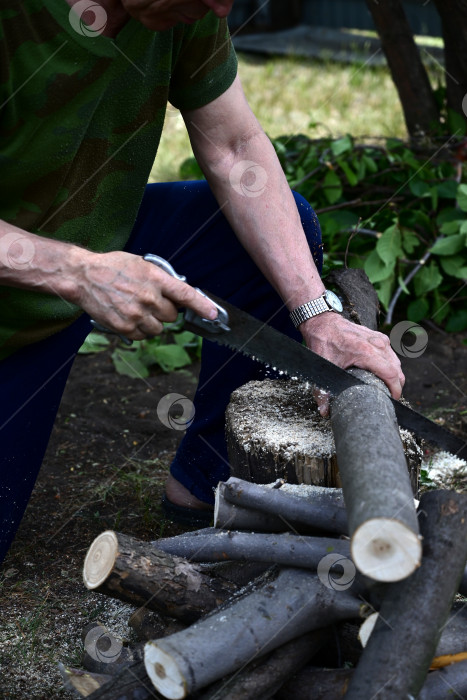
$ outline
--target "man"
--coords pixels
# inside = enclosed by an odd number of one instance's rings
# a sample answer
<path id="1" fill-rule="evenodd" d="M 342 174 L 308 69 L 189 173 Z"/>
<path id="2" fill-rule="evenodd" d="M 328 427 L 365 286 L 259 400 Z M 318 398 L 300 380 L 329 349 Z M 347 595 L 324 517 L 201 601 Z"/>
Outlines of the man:
<path id="1" fill-rule="evenodd" d="M 319 274 L 322 257 L 319 227 L 313 211 L 302 198 L 292 196 L 271 144 L 252 113 L 243 94 L 225 22 L 234 0 L 100 0 L 99 4 L 91 0 L 2 0 L 0 7 L 2 61 L 0 87 L 0 380 L 2 387 L 0 422 L 2 452 L 0 479 L 1 561 L 17 528 L 34 484 L 73 358 L 90 328 L 90 318 L 134 340 L 160 334 L 163 323 L 175 320 L 178 307 L 187 307 L 207 318 L 216 318 L 216 307 L 192 287 L 206 288 L 298 339 L 302 336 L 309 347 L 341 367 L 358 366 L 374 372 L 387 383 L 394 398 L 400 398 L 404 377 L 386 336 L 349 323 L 329 309 L 322 298 L 325 289 Z M 165 508 L 170 516 L 189 520 L 212 508 L 212 487 L 228 474 L 223 436 L 223 414 L 231 391 L 247 380 L 261 376 L 262 368 L 254 363 L 205 342 L 199 388 L 195 399 L 196 415 L 176 455 L 166 487 Z M 181 110 L 197 158 L 208 182 L 145 186 L 156 153 L 168 99 Z M 191 284 L 177 280 L 141 257 L 150 251 L 167 259 Z M 296 332 L 288 314 L 311 300 L 320 300 L 319 313 L 298 321 Z"/>

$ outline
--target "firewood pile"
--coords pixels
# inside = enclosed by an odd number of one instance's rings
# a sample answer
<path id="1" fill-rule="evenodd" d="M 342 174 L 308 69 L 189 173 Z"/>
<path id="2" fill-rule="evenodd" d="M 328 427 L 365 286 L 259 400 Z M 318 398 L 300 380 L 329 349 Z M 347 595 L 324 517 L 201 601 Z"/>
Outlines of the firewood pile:
<path id="1" fill-rule="evenodd" d="M 331 403 L 331 422 L 335 450 L 316 453 L 300 438 L 287 437 L 284 448 L 275 431 L 253 430 L 248 414 L 264 417 L 263 405 L 271 403 L 265 396 L 255 412 L 250 399 L 234 397 L 227 415 L 227 433 L 233 476 L 217 488 L 213 527 L 153 542 L 143 542 L 109 530 L 97 537 L 86 554 L 83 575 L 87 588 L 131 604 L 136 608 L 129 621 L 140 642 L 132 648 L 121 647 L 105 629 L 84 630 L 84 670 L 61 667 L 65 685 L 80 697 L 104 700 L 143 700 L 150 698 L 209 700 L 336 700 L 345 696 L 349 700 L 438 700 L 467 697 L 467 609 L 458 595 L 467 597 L 467 495 L 445 490 L 428 491 L 416 502 L 418 463 L 406 453 L 386 386 L 367 372 L 351 369 L 364 383 L 341 392 Z M 355 270 L 344 270 L 339 282 L 352 319 L 375 329 L 377 300 L 370 283 Z M 283 384 L 270 390 L 281 397 L 278 414 L 291 412 L 294 431 L 300 422 Z M 336 478 L 343 489 L 275 481 L 278 467 L 287 481 L 313 481 L 329 487 L 328 477 Z M 303 398 L 304 424 L 311 413 Z M 296 385 L 288 390 L 304 396 L 304 388 Z M 265 448 L 264 438 L 266 432 L 273 438 Z M 273 479 L 257 478 L 263 474 L 274 474 Z"/>
<path id="2" fill-rule="evenodd" d="M 467 496 L 449 491 L 431 491 L 422 496 L 415 518 L 423 551 L 419 558 L 398 527 L 370 518 L 372 535 L 358 520 L 352 524 L 340 490 L 307 486 L 290 488 L 280 482 L 268 487 L 233 478 L 219 485 L 216 496 L 215 527 L 146 543 L 112 531 L 103 532 L 92 544 L 86 556 L 83 574 L 86 587 L 136 606 L 130 622 L 141 642 L 132 649 L 119 649 L 118 660 L 106 655 L 105 629 L 99 639 L 104 645 L 100 656 L 85 643 L 85 671 L 61 668 L 67 685 L 78 696 L 94 699 L 195 698 L 200 700 L 262 698 L 334 699 L 343 697 L 362 700 L 374 697 L 394 700 L 413 697 L 425 700 L 467 696 L 467 611 L 455 594 L 467 595 Z M 354 536 L 363 529 L 373 541 L 371 556 L 368 547 L 355 546 Z M 342 666 L 350 660 L 352 668 Z"/>

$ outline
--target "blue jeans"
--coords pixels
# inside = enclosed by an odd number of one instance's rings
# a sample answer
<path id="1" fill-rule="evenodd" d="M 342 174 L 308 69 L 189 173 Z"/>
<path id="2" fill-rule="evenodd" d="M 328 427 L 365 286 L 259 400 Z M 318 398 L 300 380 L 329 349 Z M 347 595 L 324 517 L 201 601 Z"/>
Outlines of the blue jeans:
<path id="1" fill-rule="evenodd" d="M 207 289 L 292 337 L 300 339 L 281 300 L 238 241 L 205 181 L 148 185 L 126 251 L 141 255 L 152 252 L 169 260 L 179 274 L 184 274 L 191 285 Z M 89 317 L 84 313 L 74 324 L 56 335 L 19 351 L 0 363 L 0 381 L 2 395 L 0 411 L 0 563 L 4 557 L 18 528 L 40 468 L 63 392 L 74 358 L 91 328 Z M 200 379 L 194 402 L 196 410 L 194 421 L 187 430 L 171 466 L 171 474 L 202 501 L 213 502 L 213 489 L 219 481 L 228 478 L 229 471 L 224 436 L 224 413 L 232 391 L 246 382 L 264 377 L 264 370 L 261 365 L 206 340 L 203 345 Z M 302 197 L 295 195 L 303 226 L 317 266 L 321 271 L 322 253 L 320 229 L 315 213 Z"/>

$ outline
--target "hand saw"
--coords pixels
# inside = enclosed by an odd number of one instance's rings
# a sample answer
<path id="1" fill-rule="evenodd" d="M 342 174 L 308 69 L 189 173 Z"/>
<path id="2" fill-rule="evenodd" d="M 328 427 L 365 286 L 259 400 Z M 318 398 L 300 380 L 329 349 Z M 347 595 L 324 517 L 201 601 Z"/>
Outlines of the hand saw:
<path id="1" fill-rule="evenodd" d="M 197 291 L 210 299 L 216 304 L 219 313 L 218 318 L 212 321 L 202 318 L 189 308 L 184 312 L 185 328 L 204 338 L 241 353 L 290 377 L 308 381 L 335 396 L 351 386 L 365 383 L 344 370 L 292 339 L 227 302 L 211 294 L 207 294 L 198 289 Z M 392 399 L 399 425 L 432 443 L 462 458 L 467 460 L 467 443 L 437 424 L 398 401 Z M 186 277 L 178 275 L 168 261 L 155 255 L 149 254 L 143 258 L 160 267 L 172 276 L 186 282 Z M 106 332 L 110 332 L 98 324 L 94 324 L 97 329 Z"/>

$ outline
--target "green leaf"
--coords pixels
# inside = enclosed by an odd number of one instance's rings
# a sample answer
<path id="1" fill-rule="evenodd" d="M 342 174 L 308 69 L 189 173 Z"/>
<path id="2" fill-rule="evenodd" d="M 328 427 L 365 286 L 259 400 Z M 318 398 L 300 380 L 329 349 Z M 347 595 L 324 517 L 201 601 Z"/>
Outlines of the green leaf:
<path id="1" fill-rule="evenodd" d="M 420 298 L 413 301 L 409 303 L 407 311 L 407 316 L 408 320 L 418 323 L 426 317 L 429 311 L 429 305 L 428 301 L 424 298 Z"/>
<path id="2" fill-rule="evenodd" d="M 447 298 L 440 294 L 439 290 L 435 290 L 433 293 L 433 298 L 434 302 L 431 313 L 431 320 L 435 321 L 438 324 L 442 323 L 445 318 L 451 313 L 451 307 Z"/>
<path id="3" fill-rule="evenodd" d="M 78 352 L 78 354 L 93 354 L 101 352 L 107 349 L 109 343 L 109 339 L 103 335 L 96 332 L 91 332 L 87 337 Z"/>
<path id="4" fill-rule="evenodd" d="M 149 372 L 147 367 L 141 360 L 137 352 L 121 350 L 117 350 L 112 353 L 112 358 L 115 369 L 119 374 L 135 378 L 144 378 L 149 376 Z"/>
<path id="5" fill-rule="evenodd" d="M 412 179 L 409 184 L 409 188 L 412 194 L 416 197 L 426 197 L 430 195 L 431 188 L 427 183 L 420 179 Z"/>
<path id="6" fill-rule="evenodd" d="M 376 173 L 378 170 L 378 166 L 374 159 L 369 156 L 365 154 L 361 157 L 370 173 Z"/>
<path id="7" fill-rule="evenodd" d="M 433 227 L 433 223 L 429 216 L 421 209 L 418 206 L 417 209 L 408 209 L 400 211 L 399 220 L 401 227 L 406 227 L 408 228 L 431 233 Z"/>
<path id="8" fill-rule="evenodd" d="M 356 174 L 357 174 L 358 181 L 360 181 L 364 179 L 366 172 L 366 168 L 367 170 L 366 164 L 364 158 L 361 158 L 358 162 L 356 170 L 357 170 Z"/>
<path id="9" fill-rule="evenodd" d="M 458 255 L 453 255 L 455 256 L 443 257 L 440 258 L 440 263 L 442 268 L 445 273 L 451 276 L 462 279 L 467 279 L 467 266 L 463 257 Z"/>
<path id="10" fill-rule="evenodd" d="M 446 238 L 437 241 L 431 249 L 431 251 L 433 254 L 449 256 L 459 252 L 465 247 L 465 235 L 459 234 L 457 235 L 452 235 Z"/>
<path id="11" fill-rule="evenodd" d="M 458 232 L 460 223 L 458 220 L 454 220 L 456 221 L 448 221 L 442 224 L 441 228 L 440 229 L 440 233 L 449 236 Z"/>
<path id="12" fill-rule="evenodd" d="M 354 187 L 358 184 L 358 180 L 357 176 L 353 171 L 349 165 L 342 159 L 338 159 L 337 162 L 345 174 L 350 186 Z"/>
<path id="13" fill-rule="evenodd" d="M 366 259 L 364 265 L 364 269 L 369 278 L 372 283 L 380 282 L 386 279 L 392 275 L 395 265 L 395 259 L 392 263 L 386 264 L 381 259 L 376 250 L 373 250 Z"/>
<path id="14" fill-rule="evenodd" d="M 164 372 L 171 372 L 178 368 L 191 364 L 191 358 L 183 347 L 175 344 L 171 344 L 169 345 L 164 345 L 154 348 L 152 355 L 154 359 L 160 366 Z"/>
<path id="15" fill-rule="evenodd" d="M 390 275 L 389 277 L 381 282 L 377 290 L 377 293 L 379 300 L 385 309 L 387 310 L 391 297 L 394 285 L 394 275 Z"/>
<path id="16" fill-rule="evenodd" d="M 401 232 L 398 224 L 394 224 L 383 232 L 383 235 L 377 240 L 376 249 L 379 256 L 386 265 L 388 265 L 395 262 L 398 256 L 402 254 L 401 241 Z"/>
<path id="17" fill-rule="evenodd" d="M 447 114 L 447 123 L 448 129 L 450 134 L 455 134 L 456 136 L 460 136 L 465 135 L 466 131 L 466 127 L 465 116 L 456 110 L 448 107 Z"/>
<path id="18" fill-rule="evenodd" d="M 182 347 L 194 347 L 198 345 L 199 340 L 199 336 L 189 331 L 184 331 L 174 335 L 174 340 L 176 344 Z"/>
<path id="19" fill-rule="evenodd" d="M 342 195 L 343 191 L 342 185 L 339 177 L 333 170 L 329 170 L 325 176 L 323 184 L 324 194 L 329 203 L 332 204 L 336 203 Z"/>
<path id="20" fill-rule="evenodd" d="M 348 134 L 346 136 L 338 139 L 332 142 L 330 146 L 332 152 L 334 156 L 338 156 L 348 151 L 352 150 L 353 146 L 352 140 Z"/>
<path id="21" fill-rule="evenodd" d="M 406 253 L 411 254 L 420 243 L 420 242 L 417 236 L 413 231 L 409 229 L 403 228 L 402 231 L 402 245 L 403 249 Z"/>
<path id="22" fill-rule="evenodd" d="M 399 275 L 398 278 L 398 283 L 401 288 L 405 294 L 410 294 L 410 293 L 401 275 Z"/>
<path id="23" fill-rule="evenodd" d="M 467 309 L 460 309 L 451 315 L 444 329 L 449 332 L 461 332 L 467 329 Z"/>
<path id="24" fill-rule="evenodd" d="M 431 200 L 431 205 L 433 210 L 436 211 L 438 207 L 438 192 L 436 187 L 432 187 L 430 188 Z"/>
<path id="25" fill-rule="evenodd" d="M 442 224 L 446 222 L 455 220 L 459 220 L 460 216 L 458 209 L 453 207 L 447 207 L 443 208 L 437 216 L 436 219 L 437 224 L 441 226 Z"/>
<path id="26" fill-rule="evenodd" d="M 447 180 L 436 185 L 439 197 L 449 199 L 456 199 L 458 190 L 458 185 L 457 181 L 453 180 Z"/>
<path id="27" fill-rule="evenodd" d="M 327 239 L 339 232 L 349 228 L 353 228 L 358 223 L 359 217 L 353 212 L 349 210 L 344 209 L 338 210 L 321 214 L 319 218 L 320 223 L 323 234 Z"/>
<path id="28" fill-rule="evenodd" d="M 467 184 L 460 184 L 458 188 L 457 199 L 457 205 L 462 211 L 467 212 Z"/>
<path id="29" fill-rule="evenodd" d="M 416 275 L 414 279 L 414 286 L 416 295 L 421 296 L 437 288 L 443 280 L 443 278 L 439 271 L 438 265 L 432 260 L 429 265 L 422 268 Z"/>

